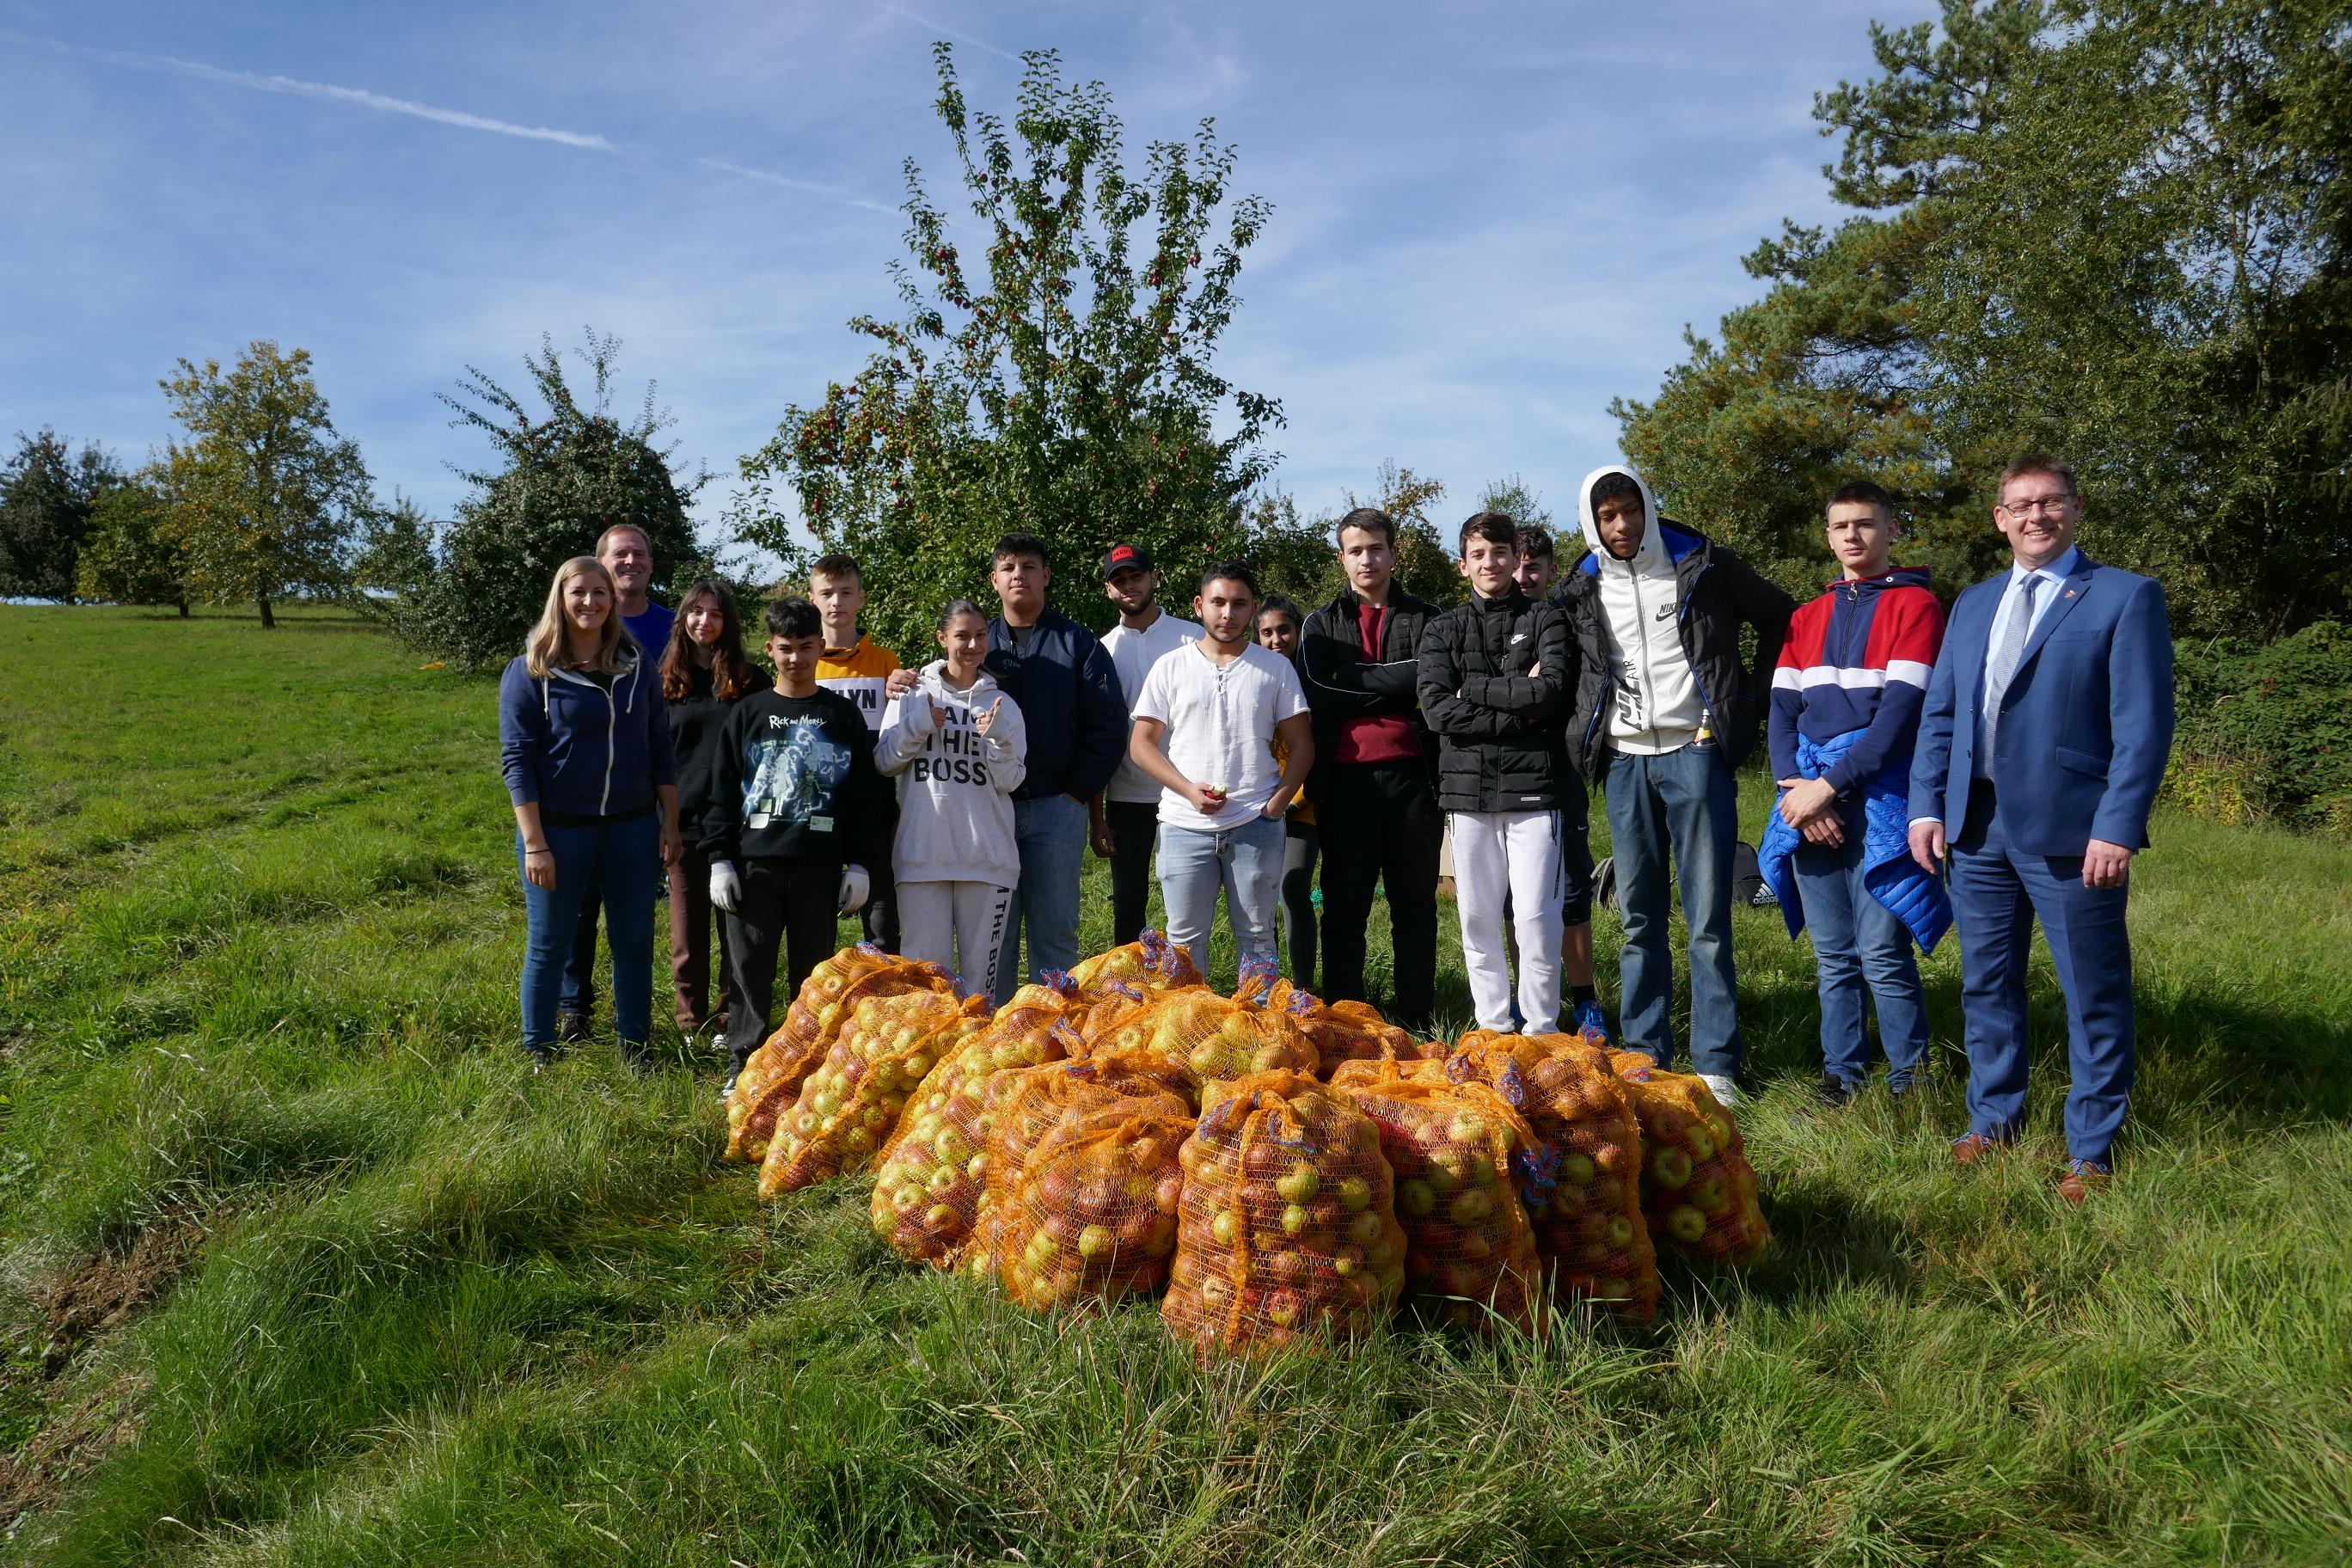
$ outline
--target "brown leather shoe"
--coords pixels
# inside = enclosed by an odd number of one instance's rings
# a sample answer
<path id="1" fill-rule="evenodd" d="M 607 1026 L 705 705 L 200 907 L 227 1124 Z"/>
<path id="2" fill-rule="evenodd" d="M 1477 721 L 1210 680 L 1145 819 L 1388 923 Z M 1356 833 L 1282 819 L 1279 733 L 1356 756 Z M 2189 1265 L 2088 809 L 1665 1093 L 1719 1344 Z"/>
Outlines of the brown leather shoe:
<path id="1" fill-rule="evenodd" d="M 1976 1165 L 2005 1148 L 2005 1141 L 1975 1132 L 1971 1132 L 1951 1144 L 1952 1154 L 1957 1163 L 1964 1165 Z"/>
<path id="2" fill-rule="evenodd" d="M 2109 1167 L 2095 1162 L 2080 1159 L 2072 1159 L 2065 1173 L 2058 1179 L 2056 1189 L 2060 1196 L 2074 1206 L 2082 1206 L 2094 1194 L 2105 1190 L 2112 1179 Z"/>

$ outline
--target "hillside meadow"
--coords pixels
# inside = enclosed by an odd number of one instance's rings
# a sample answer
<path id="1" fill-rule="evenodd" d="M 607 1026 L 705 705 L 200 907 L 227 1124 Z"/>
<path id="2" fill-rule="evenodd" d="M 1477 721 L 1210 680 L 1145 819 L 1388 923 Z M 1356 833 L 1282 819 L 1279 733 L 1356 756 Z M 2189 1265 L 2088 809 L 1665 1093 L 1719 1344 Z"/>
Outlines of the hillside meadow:
<path id="1" fill-rule="evenodd" d="M 1990 1170 L 1956 1171 L 1945 1146 L 1963 1128 L 1955 948 L 1928 963 L 1939 1081 L 1921 1100 L 1818 1110 L 1811 959 L 1769 910 L 1739 912 L 1738 957 L 1760 1096 L 1741 1114 L 1777 1239 L 1773 1265 L 1748 1278 L 1670 1273 L 1661 1321 L 1636 1333 L 1564 1321 L 1543 1341 L 1484 1343 L 1403 1323 L 1357 1355 L 1196 1369 L 1143 1305 L 1067 1321 L 1028 1319 L 972 1285 L 902 1267 L 871 1234 L 857 1178 L 759 1205 L 748 1170 L 723 1166 L 715 1061 L 666 1033 L 654 1076 L 632 1079 L 606 1041 L 534 1078 L 515 1048 L 522 908 L 496 751 L 494 687 L 427 668 L 355 618 L 297 610 L 267 633 L 247 615 L 0 608 L 0 1554 L 30 1564 L 1026 1563 L 2340 1563 L 2352 1531 L 2352 847 L 2167 815 L 2135 877 L 2143 1074 L 2115 1189 L 2080 1214 L 2054 1199 L 2063 1050 L 2043 1052 L 2029 1138 Z M 2045 956 L 2036 976 L 2035 1028 L 2055 1044 L 2063 1021 Z M 1088 946 L 1106 938 L 1108 877 L 1089 865 Z M 1603 999 L 1613 1003 L 1614 926 L 1602 917 Z M 1748 837 L 1762 821 L 1765 781 L 1748 781 Z M 1467 1011 L 1449 935 L 1447 1002 Z"/>

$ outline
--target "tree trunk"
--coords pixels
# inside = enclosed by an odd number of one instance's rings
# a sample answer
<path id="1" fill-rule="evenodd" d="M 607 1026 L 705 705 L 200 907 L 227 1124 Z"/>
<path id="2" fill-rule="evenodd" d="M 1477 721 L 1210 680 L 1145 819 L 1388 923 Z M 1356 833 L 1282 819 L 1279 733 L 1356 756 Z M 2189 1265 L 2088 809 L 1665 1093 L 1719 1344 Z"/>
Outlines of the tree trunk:
<path id="1" fill-rule="evenodd" d="M 273 628 L 275 624 L 269 597 L 265 595 L 257 596 L 257 603 L 259 608 L 261 626 L 266 629 Z"/>
<path id="2" fill-rule="evenodd" d="M 190 618 L 191 614 L 189 602 L 184 595 L 178 599 L 177 604 L 179 617 L 184 619 Z"/>

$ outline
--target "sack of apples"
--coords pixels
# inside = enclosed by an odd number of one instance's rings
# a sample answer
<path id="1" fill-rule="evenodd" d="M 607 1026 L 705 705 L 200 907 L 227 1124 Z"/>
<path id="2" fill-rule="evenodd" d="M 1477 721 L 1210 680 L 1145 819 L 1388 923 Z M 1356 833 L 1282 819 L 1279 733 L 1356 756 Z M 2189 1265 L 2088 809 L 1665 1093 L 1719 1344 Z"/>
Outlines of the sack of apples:
<path id="1" fill-rule="evenodd" d="M 1071 968 L 1068 977 L 1080 994 L 1094 1000 L 1102 988 L 1112 982 L 1122 982 L 1149 992 L 1204 984 L 1187 950 L 1170 942 L 1157 929 L 1140 931 L 1138 942 L 1113 948 L 1082 961 Z"/>
<path id="2" fill-rule="evenodd" d="M 1162 1314 L 1171 1331 L 1204 1354 L 1213 1349 L 1242 1353 L 1343 1341 L 1365 1335 L 1389 1316 L 1402 1289 L 1405 1239 L 1394 1215 L 1391 1171 L 1381 1152 L 1381 1130 L 1348 1098 L 1299 1071 L 1275 1071 L 1224 1083 L 1178 1155 L 1185 1177 L 1178 1210 L 1177 1247 Z"/>
<path id="3" fill-rule="evenodd" d="M 1530 1223 L 1514 1184 L 1513 1157 L 1539 1152 L 1538 1134 L 1496 1091 L 1480 1081 L 1459 1083 L 1407 1070 L 1416 1064 L 1351 1063 L 1342 1090 L 1379 1128 L 1382 1152 L 1393 1173 L 1396 1213 L 1406 1238 L 1405 1279 L 1407 1299 L 1424 1301 L 1448 1321 L 1489 1331 L 1497 1323 L 1531 1332 L 1542 1320 L 1542 1268 Z"/>
<path id="4" fill-rule="evenodd" d="M 1003 1122 L 1004 1158 L 991 1171 L 991 1205 L 1000 1279 L 1009 1298 L 1026 1308 L 1042 1310 L 1150 1294 L 1166 1283 L 1176 1237 L 1176 1217 L 1182 1184 L 1177 1154 L 1195 1123 L 1186 1100 L 1148 1079 L 1097 1075 L 1089 1063 L 1074 1063 L 1058 1074 L 1024 1086 Z M 1024 1155 L 1017 1150 L 1042 1125 Z"/>
<path id="5" fill-rule="evenodd" d="M 856 1001 L 824 1063 L 809 1075 L 791 1110 L 780 1117 L 761 1169 L 759 1194 L 764 1199 L 866 1166 L 896 1129 L 906 1105 L 940 1058 L 988 1022 L 988 999 L 921 990 L 892 995 L 867 995 Z"/>
<path id="6" fill-rule="evenodd" d="M 1192 1102 L 1201 1105 L 1202 1090 L 1212 1082 L 1257 1073 L 1286 1070 L 1311 1073 L 1318 1064 L 1314 1047 L 1286 1015 L 1266 1013 L 1250 1004 L 1233 1001 L 1202 986 L 1160 992 L 1148 1008 L 1127 1016 L 1096 1039 L 1088 1048 L 1092 1054 L 1121 1054 L 1142 1050 L 1154 1052 L 1190 1079 Z"/>
<path id="7" fill-rule="evenodd" d="M 824 1060 L 845 1019 L 862 998 L 928 990 L 954 1000 L 955 981 L 940 967 L 900 960 L 870 944 L 858 944 L 824 960 L 814 969 L 787 1010 L 784 1022 L 748 1058 L 726 1102 L 730 1127 L 726 1159 L 756 1164 L 763 1160 L 778 1118 L 793 1105 L 809 1074 Z"/>
<path id="8" fill-rule="evenodd" d="M 1643 1216 L 1639 1179 L 1643 1146 L 1641 1127 L 1604 1053 L 1578 1036 L 1531 1037 L 1475 1033 L 1465 1037 L 1444 1066 L 1457 1081 L 1484 1081 L 1527 1119 L 1541 1147 L 1514 1160 L 1514 1176 L 1557 1292 L 1568 1300 L 1591 1301 L 1625 1321 L 1643 1321 L 1654 1317 L 1661 1291 L 1654 1251 Z"/>
<path id="9" fill-rule="evenodd" d="M 1129 1020 L 1147 1010 L 1159 995 L 1124 981 L 1111 981 L 1097 988 L 1080 1007 L 1073 1024 L 1082 1041 L 1091 1048 Z"/>
<path id="10" fill-rule="evenodd" d="M 1675 1252 L 1693 1260 L 1748 1267 L 1761 1261 L 1770 1236 L 1759 1202 L 1757 1178 L 1732 1113 L 1719 1104 L 1700 1078 L 1657 1069 L 1645 1053 L 1619 1051 L 1612 1058 L 1622 1088 L 1641 1123 L 1645 1152 L 1641 1184 L 1642 1202 L 1653 1233 Z"/>
<path id="11" fill-rule="evenodd" d="M 1316 1048 L 1318 1060 L 1317 1075 L 1327 1079 L 1343 1064 L 1353 1060 L 1385 1062 L 1416 1059 L 1425 1054 L 1422 1046 L 1405 1030 L 1387 1022 L 1377 1009 L 1362 1002 L 1327 1003 L 1281 978 L 1267 985 L 1261 1003 L 1263 1009 L 1285 1013 Z"/>
<path id="12" fill-rule="evenodd" d="M 940 1059 L 911 1097 L 882 1153 L 870 1212 L 875 1229 L 903 1258 L 949 1269 L 962 1260 L 983 1202 L 986 1140 L 993 1114 L 992 1088 L 1014 1071 L 1064 1059 L 1076 1037 L 1062 1023 L 1075 1004 L 1066 985 L 1034 984 L 1021 987 L 1001 1010 Z"/>

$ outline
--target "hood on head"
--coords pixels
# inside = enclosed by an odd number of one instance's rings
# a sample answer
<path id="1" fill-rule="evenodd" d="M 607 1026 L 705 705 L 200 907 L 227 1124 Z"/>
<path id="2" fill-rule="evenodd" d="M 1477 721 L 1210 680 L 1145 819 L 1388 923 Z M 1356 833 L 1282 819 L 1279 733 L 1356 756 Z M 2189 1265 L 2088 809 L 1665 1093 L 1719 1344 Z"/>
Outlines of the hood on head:
<path id="1" fill-rule="evenodd" d="M 1639 487 L 1644 512 L 1644 531 L 1633 559 L 1619 563 L 1635 571 L 1664 564 L 1668 558 L 1660 526 L 1660 517 L 1652 488 L 1638 471 L 1622 465 L 1610 464 L 1595 468 L 1583 479 L 1578 489 L 1579 511 L 1584 538 L 1593 556 L 1592 564 L 1619 561 L 1606 548 L 1598 533 L 1591 497 L 1595 483 L 1612 474 L 1624 474 Z"/>

